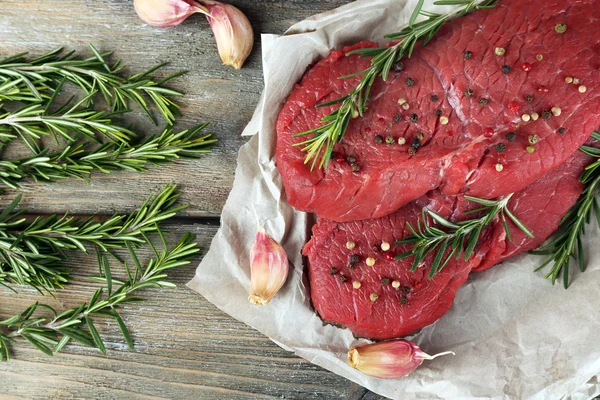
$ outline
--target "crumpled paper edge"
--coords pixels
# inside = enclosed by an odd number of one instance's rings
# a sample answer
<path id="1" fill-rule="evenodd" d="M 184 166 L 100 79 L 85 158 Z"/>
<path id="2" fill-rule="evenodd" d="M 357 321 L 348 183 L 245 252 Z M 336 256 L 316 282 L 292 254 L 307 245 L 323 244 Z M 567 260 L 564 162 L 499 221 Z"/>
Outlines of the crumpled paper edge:
<path id="1" fill-rule="evenodd" d="M 308 65 L 329 53 L 329 49 L 367 38 L 354 24 L 369 26 L 373 38 L 382 37 L 384 24 L 368 18 L 370 12 L 396 6 L 395 15 L 406 22 L 411 7 L 404 7 L 406 1 L 359 1 L 308 19 L 293 26 L 284 36 L 262 35 L 265 89 L 252 119 L 242 134 L 249 135 L 261 132 L 241 148 L 232 192 L 223 211 L 222 224 L 198 270 L 196 276 L 188 285 L 228 314 L 262 332 L 283 348 L 385 396 L 399 398 L 502 398 L 511 394 L 529 399 L 590 398 L 599 393 L 600 353 L 589 355 L 593 359 L 568 384 L 559 379 L 555 383 L 536 392 L 522 388 L 510 389 L 501 394 L 481 395 L 468 379 L 436 382 L 435 376 L 442 376 L 444 363 L 431 363 L 401 381 L 387 381 L 367 377 L 350 368 L 345 361 L 347 347 L 356 342 L 349 331 L 323 325 L 311 309 L 302 271 L 301 247 L 306 241 L 309 215 L 292 210 L 287 203 L 274 162 L 274 125 L 280 108 L 271 105 L 273 96 L 284 100 Z M 240 292 L 245 299 L 249 284 L 249 266 L 246 258 L 256 230 L 256 222 L 260 224 L 286 248 L 294 268 L 286 287 L 267 308 L 258 309 L 240 300 Z M 436 337 L 451 324 L 445 322 L 466 318 L 461 307 L 465 305 L 473 323 L 479 314 L 490 319 L 488 302 L 469 304 L 487 293 L 491 286 L 515 278 L 510 271 L 518 269 L 533 276 L 525 256 L 483 274 L 478 274 L 458 293 L 456 303 L 447 316 L 415 337 L 417 343 L 430 343 L 431 352 L 446 348 L 444 341 Z M 286 41 L 295 42 L 301 35 L 304 48 L 294 48 L 294 53 L 302 54 L 290 70 L 271 68 L 271 60 L 290 55 Z M 495 332 L 486 332 L 491 338 L 478 344 L 488 346 L 493 360 L 494 341 L 509 336 L 506 316 L 499 315 L 496 322 L 488 321 Z M 289 319 L 308 322 L 300 324 L 309 339 L 289 335 Z M 473 365 L 473 359 L 459 356 L 445 363 L 452 366 Z M 453 350 L 467 352 L 473 342 L 453 343 Z M 310 328 L 316 326 L 317 338 L 311 335 Z M 215 273 L 214 269 L 222 270 L 227 266 L 225 274 Z M 537 284 L 543 287 L 548 284 L 540 279 Z M 492 361 L 481 359 L 482 366 Z M 591 272 L 584 278 L 591 282 Z M 583 283 L 580 278 L 573 286 Z M 248 200 L 259 200 L 257 205 Z M 512 329 L 518 329 L 518 322 Z"/>

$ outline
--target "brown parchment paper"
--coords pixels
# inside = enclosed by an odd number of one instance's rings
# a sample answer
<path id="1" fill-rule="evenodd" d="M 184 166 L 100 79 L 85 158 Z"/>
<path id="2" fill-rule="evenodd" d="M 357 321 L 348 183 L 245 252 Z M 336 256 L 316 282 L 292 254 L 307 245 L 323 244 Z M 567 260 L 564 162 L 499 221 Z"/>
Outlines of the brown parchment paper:
<path id="1" fill-rule="evenodd" d="M 234 185 L 223 211 L 221 226 L 189 286 L 228 314 L 260 331 L 282 347 L 314 363 L 387 397 L 398 399 L 589 399 L 600 393 L 600 251 L 597 231 L 591 230 L 585 238 L 589 259 L 588 272 L 575 278 L 569 290 L 551 286 L 540 274 L 532 272 L 540 259 L 531 255 L 517 257 L 486 272 L 472 275 L 468 283 L 458 291 L 454 305 L 444 317 L 412 338 L 429 354 L 452 349 L 457 355 L 439 358 L 423 365 L 408 377 L 398 380 L 382 380 L 366 376 L 348 366 L 346 360 L 347 349 L 358 342 L 348 330 L 324 325 L 311 308 L 303 271 L 301 248 L 306 243 L 312 216 L 294 210 L 288 204 L 275 163 L 276 119 L 283 103 L 308 66 L 336 48 L 365 39 L 380 41 L 386 33 L 397 31 L 408 20 L 417 0 L 361 0 L 293 25 L 284 36 L 262 35 L 262 43 L 265 89 L 253 117 L 242 134 L 253 137 L 240 149 Z M 259 223 L 283 245 L 293 266 L 287 284 L 267 307 L 256 307 L 247 302 L 250 274 L 249 253 Z M 450 9 L 433 5 L 431 0 L 426 0 L 425 9 L 444 12 Z"/>

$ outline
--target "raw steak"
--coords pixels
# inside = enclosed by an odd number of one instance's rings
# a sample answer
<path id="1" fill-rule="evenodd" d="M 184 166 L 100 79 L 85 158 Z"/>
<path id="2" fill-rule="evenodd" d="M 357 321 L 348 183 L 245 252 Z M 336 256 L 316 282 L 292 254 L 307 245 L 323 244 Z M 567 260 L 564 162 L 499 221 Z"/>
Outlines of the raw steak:
<path id="1" fill-rule="evenodd" d="M 418 47 L 411 59 L 404 60 L 402 72 L 392 72 L 387 82 L 378 81 L 373 87 L 368 111 L 364 117 L 353 119 L 327 170 L 312 170 L 304 162 L 305 153 L 291 145 L 307 138 L 292 136 L 318 126 L 321 118 L 338 107 L 314 108 L 320 103 L 340 97 L 356 86 L 359 78 L 341 80 L 337 77 L 367 68 L 371 60 L 344 54 L 353 48 L 375 46 L 372 42 L 364 42 L 332 53 L 309 70 L 290 95 L 279 116 L 277 127 L 277 162 L 290 204 L 299 210 L 315 212 L 321 217 L 339 221 L 357 220 L 385 216 L 436 188 L 446 195 L 466 194 L 487 198 L 496 198 L 521 190 L 570 158 L 600 123 L 600 53 L 600 31 L 595 17 L 600 16 L 600 0 L 561 0 L 535 1 L 501 0 L 494 9 L 480 11 L 448 23 L 426 47 Z M 360 171 L 353 173 L 348 156 L 355 158 Z M 566 24 L 567 32 L 557 33 L 558 24 Z M 580 83 L 566 83 L 566 77 L 575 77 Z M 496 47 L 506 50 L 504 55 L 496 55 Z M 389 136 L 395 141 L 387 146 L 384 139 Z M 374 143 L 376 136 L 383 138 L 383 144 Z M 398 139 L 405 139 L 405 145 L 399 145 Z M 412 156 L 408 151 L 412 148 L 417 150 Z M 405 100 L 408 110 L 400 105 Z"/>
<path id="2" fill-rule="evenodd" d="M 408 335 L 438 319 L 450 308 L 457 290 L 466 280 L 471 270 L 484 270 L 509 257 L 536 247 L 555 231 L 562 217 L 576 201 L 582 190 L 578 178 L 590 159 L 580 151 L 566 163 L 514 195 L 509 204 L 509 209 L 534 232 L 535 238 L 529 239 L 511 223 L 509 227 L 513 241 L 509 242 L 499 220 L 483 232 L 474 256 L 467 261 L 454 259 L 430 281 L 427 277 L 432 256 L 414 272 L 409 271 L 413 259 L 393 261 L 387 257 L 407 251 L 410 247 L 393 245 L 408 234 L 406 223 L 410 222 L 414 227 L 423 207 L 427 207 L 452 220 L 465 219 L 464 211 L 473 206 L 461 196 L 446 196 L 436 190 L 405 206 L 393 214 L 376 219 L 340 223 L 321 218 L 313 228 L 313 237 L 303 250 L 308 260 L 312 302 L 323 320 L 346 326 L 358 336 L 376 339 L 385 339 Z M 389 254 L 377 249 L 383 241 L 392 244 Z M 351 268 L 348 262 L 354 253 L 360 260 Z M 370 267 L 365 264 L 366 257 L 375 257 L 375 265 Z M 353 242 L 356 247 L 350 251 L 347 247 L 347 242 Z M 397 289 L 392 286 L 393 281 L 401 282 Z M 360 282 L 360 288 L 353 287 L 353 282 Z"/>

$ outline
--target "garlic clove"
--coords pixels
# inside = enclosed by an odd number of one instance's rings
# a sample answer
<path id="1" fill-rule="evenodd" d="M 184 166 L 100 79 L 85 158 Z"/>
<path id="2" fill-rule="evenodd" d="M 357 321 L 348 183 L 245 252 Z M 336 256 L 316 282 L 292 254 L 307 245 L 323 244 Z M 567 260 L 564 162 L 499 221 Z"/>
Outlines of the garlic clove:
<path id="1" fill-rule="evenodd" d="M 282 246 L 268 235 L 263 228 L 259 227 L 250 255 L 251 267 L 251 283 L 249 301 L 256 305 L 267 305 L 284 284 L 287 278 L 289 270 L 288 258 Z"/>
<path id="2" fill-rule="evenodd" d="M 231 5 L 209 0 L 201 0 L 201 2 L 208 10 L 209 14 L 207 17 L 216 39 L 219 54 L 224 64 L 239 70 L 242 66 L 252 50 L 254 42 L 254 35 L 252 27 L 246 16 L 237 8 Z"/>
<path id="3" fill-rule="evenodd" d="M 379 378 L 388 379 L 395 379 L 403 377 L 409 374 L 415 370 L 422 364 L 423 360 L 431 360 L 442 355 L 453 354 L 453 352 L 447 352 L 441 353 L 431 356 L 425 353 L 414 343 L 404 340 L 395 340 L 391 341 L 364 345 L 351 348 L 348 353 L 348 363 L 354 368 L 368 375 Z"/>
<path id="4" fill-rule="evenodd" d="M 152 26 L 159 28 L 171 28 L 180 24 L 191 15 L 195 13 L 199 13 L 208 14 L 208 10 L 204 7 L 193 0 L 134 0 L 134 7 L 139 17 L 145 22 Z"/>

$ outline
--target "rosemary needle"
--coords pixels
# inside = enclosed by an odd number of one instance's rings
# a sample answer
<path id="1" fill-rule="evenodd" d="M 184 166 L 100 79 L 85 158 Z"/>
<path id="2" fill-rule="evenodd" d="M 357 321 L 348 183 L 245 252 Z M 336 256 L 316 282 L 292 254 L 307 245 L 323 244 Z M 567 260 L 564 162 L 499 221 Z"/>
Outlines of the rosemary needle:
<path id="1" fill-rule="evenodd" d="M 507 217 L 522 231 L 529 237 L 533 237 L 532 233 L 508 208 L 508 203 L 513 195 L 511 194 L 500 200 L 486 200 L 465 195 L 465 199 L 483 206 L 469 213 L 482 213 L 480 217 L 453 223 L 429 210 L 423 209 L 422 216 L 416 228 L 406 224 L 413 235 L 395 243 L 401 245 L 413 245 L 411 250 L 396 257 L 396 261 L 413 256 L 415 257 L 410 271 L 415 271 L 426 257 L 430 254 L 435 254 L 429 273 L 429 279 L 433 278 L 437 272 L 441 271 L 453 257 L 458 259 L 463 255 L 465 261 L 471 258 L 484 228 L 490 224 L 498 215 L 502 222 L 508 238 L 511 240 L 511 236 L 507 222 Z M 430 218 L 437 226 L 429 224 Z"/>
<path id="2" fill-rule="evenodd" d="M 378 48 L 366 48 L 350 51 L 347 55 L 358 54 L 364 57 L 372 57 L 370 66 L 366 69 L 340 78 L 341 79 L 357 76 L 362 76 L 359 84 L 346 95 L 342 97 L 319 105 L 318 107 L 322 107 L 340 104 L 339 108 L 330 114 L 322 118 L 320 126 L 294 135 L 295 137 L 309 135 L 313 136 L 301 142 L 294 144 L 294 146 L 301 146 L 301 150 L 306 153 L 305 164 L 311 163 L 311 171 L 318 164 L 319 168 L 327 168 L 335 144 L 340 143 L 352 118 L 362 117 L 366 111 L 371 88 L 377 78 L 387 80 L 392 67 L 405 56 L 410 58 L 417 43 L 422 40 L 421 45 L 427 44 L 439 30 L 444 23 L 456 16 L 463 16 L 475 10 L 492 7 L 496 0 L 444 0 L 436 1 L 434 5 L 459 5 L 457 9 L 446 14 L 438 14 L 422 10 L 424 1 L 420 0 L 414 10 L 407 26 L 399 32 L 387 35 L 386 39 L 399 41 L 390 47 Z M 422 21 L 416 22 L 420 14 L 426 18 Z"/>

